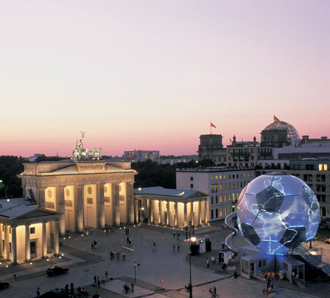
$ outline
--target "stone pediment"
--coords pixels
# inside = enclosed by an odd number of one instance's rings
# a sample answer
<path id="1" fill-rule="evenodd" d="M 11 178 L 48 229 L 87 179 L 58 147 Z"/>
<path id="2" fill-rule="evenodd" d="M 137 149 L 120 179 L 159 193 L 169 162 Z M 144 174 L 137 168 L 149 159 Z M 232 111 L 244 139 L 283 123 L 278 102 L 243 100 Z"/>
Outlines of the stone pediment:
<path id="1" fill-rule="evenodd" d="M 15 218 L 16 220 L 19 219 L 27 219 L 40 217 L 44 217 L 58 215 L 58 213 L 56 212 L 44 209 L 38 209 L 31 211 L 25 214 L 23 214 Z"/>

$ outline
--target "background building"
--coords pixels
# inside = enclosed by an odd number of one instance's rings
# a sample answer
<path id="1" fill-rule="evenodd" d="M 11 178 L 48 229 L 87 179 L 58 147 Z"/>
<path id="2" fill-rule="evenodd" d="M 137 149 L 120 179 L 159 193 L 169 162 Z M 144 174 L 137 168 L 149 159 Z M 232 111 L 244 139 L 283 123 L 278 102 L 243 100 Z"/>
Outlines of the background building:
<path id="1" fill-rule="evenodd" d="M 227 156 L 226 155 L 226 150 L 223 145 L 222 142 L 222 135 L 218 134 L 207 134 L 205 135 L 200 135 L 200 144 L 198 148 L 198 153 L 199 161 L 201 161 L 205 159 L 211 159 L 215 164 L 216 165 L 225 165 Z"/>
<path id="2" fill-rule="evenodd" d="M 211 221 L 222 219 L 226 217 L 230 212 L 235 211 L 238 198 L 241 191 L 255 176 L 255 169 L 236 169 L 213 167 L 204 169 L 200 168 L 192 169 L 177 169 L 176 174 L 176 184 L 178 189 L 188 189 L 197 190 L 209 194 L 208 203 L 209 208 L 208 211 L 208 220 Z"/>

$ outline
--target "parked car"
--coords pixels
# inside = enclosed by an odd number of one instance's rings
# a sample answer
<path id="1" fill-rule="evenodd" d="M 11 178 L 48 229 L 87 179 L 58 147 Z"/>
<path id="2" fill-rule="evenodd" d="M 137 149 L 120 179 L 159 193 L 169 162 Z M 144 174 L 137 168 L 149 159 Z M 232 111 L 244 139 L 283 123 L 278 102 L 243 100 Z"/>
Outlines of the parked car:
<path id="1" fill-rule="evenodd" d="M 62 274 L 66 274 L 69 270 L 67 267 L 57 266 L 52 266 L 47 269 L 47 275 L 50 276 L 58 275 Z"/>
<path id="2" fill-rule="evenodd" d="M 6 281 L 0 281 L 0 289 L 4 289 L 9 287 L 9 283 Z"/>

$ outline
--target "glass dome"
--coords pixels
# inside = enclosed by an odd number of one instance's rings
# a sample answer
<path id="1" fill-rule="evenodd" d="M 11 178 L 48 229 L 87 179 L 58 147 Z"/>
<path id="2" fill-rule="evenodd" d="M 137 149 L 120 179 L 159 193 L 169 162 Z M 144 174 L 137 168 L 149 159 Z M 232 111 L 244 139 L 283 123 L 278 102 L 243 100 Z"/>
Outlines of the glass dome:
<path id="1" fill-rule="evenodd" d="M 299 143 L 300 139 L 300 137 L 297 131 L 294 126 L 286 122 L 282 121 L 281 122 L 278 118 L 274 117 L 274 122 L 268 125 L 263 131 L 276 130 L 286 130 L 287 132 L 287 139 L 292 143 L 290 144 L 295 144 Z"/>

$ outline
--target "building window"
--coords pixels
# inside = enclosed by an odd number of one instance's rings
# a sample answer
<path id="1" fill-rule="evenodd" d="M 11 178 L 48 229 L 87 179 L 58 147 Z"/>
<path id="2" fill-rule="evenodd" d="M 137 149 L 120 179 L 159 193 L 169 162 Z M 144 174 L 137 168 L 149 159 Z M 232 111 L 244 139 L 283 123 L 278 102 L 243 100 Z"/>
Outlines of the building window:
<path id="1" fill-rule="evenodd" d="M 228 183 L 228 189 L 231 189 L 231 183 Z"/>
<path id="2" fill-rule="evenodd" d="M 190 181 L 193 181 L 193 177 L 190 177 Z"/>
<path id="3" fill-rule="evenodd" d="M 218 196 L 216 194 L 215 199 L 215 204 L 218 204 Z"/>
<path id="4" fill-rule="evenodd" d="M 323 171 L 323 164 L 319 164 L 318 169 L 319 167 L 319 171 Z"/>
<path id="5" fill-rule="evenodd" d="M 30 230 L 30 234 L 35 234 L 35 227 L 31 227 Z"/>
<path id="6" fill-rule="evenodd" d="M 233 193 L 232 196 L 232 202 L 235 203 L 235 193 Z"/>
<path id="7" fill-rule="evenodd" d="M 225 216 L 227 216 L 227 208 L 224 208 L 225 212 Z"/>
<path id="8" fill-rule="evenodd" d="M 214 203 L 214 200 L 212 195 L 211 197 L 211 205 L 215 204 Z"/>
<path id="9" fill-rule="evenodd" d="M 218 180 L 218 176 L 215 176 L 215 180 Z"/>
<path id="10" fill-rule="evenodd" d="M 215 209 L 215 217 L 218 218 L 218 209 Z"/>
<path id="11" fill-rule="evenodd" d="M 211 211 L 211 219 L 213 219 L 214 218 L 213 209 Z"/>
<path id="12" fill-rule="evenodd" d="M 237 181 L 236 186 L 237 190 L 239 187 L 239 183 Z"/>
<path id="13" fill-rule="evenodd" d="M 193 184 L 190 184 L 190 188 L 192 189 L 193 188 Z"/>
<path id="14" fill-rule="evenodd" d="M 211 184 L 211 193 L 214 193 L 218 191 L 218 185 L 216 184 Z"/>
<path id="15" fill-rule="evenodd" d="M 220 203 L 222 203 L 222 195 L 220 193 L 219 198 Z"/>
<path id="16" fill-rule="evenodd" d="M 222 190 L 222 184 L 219 184 L 219 190 Z"/>
<path id="17" fill-rule="evenodd" d="M 213 176 L 212 177 L 211 175 L 210 180 L 213 181 Z"/>
<path id="18" fill-rule="evenodd" d="M 222 217 L 222 208 L 220 208 L 220 217 Z"/>
<path id="19" fill-rule="evenodd" d="M 227 184 L 224 184 L 224 188 L 226 191 L 227 187 Z"/>
<path id="20" fill-rule="evenodd" d="M 222 180 L 222 175 L 219 175 L 219 180 Z"/>
<path id="21" fill-rule="evenodd" d="M 227 202 L 227 195 L 225 193 L 224 198 L 224 202 Z"/>
<path id="22" fill-rule="evenodd" d="M 227 177 L 228 176 L 224 175 L 224 179 L 227 179 Z"/>
<path id="23" fill-rule="evenodd" d="M 228 194 L 228 202 L 232 201 L 231 200 L 231 194 Z"/>
<path id="24" fill-rule="evenodd" d="M 233 181 L 232 186 L 232 188 L 235 189 L 235 183 Z"/>

